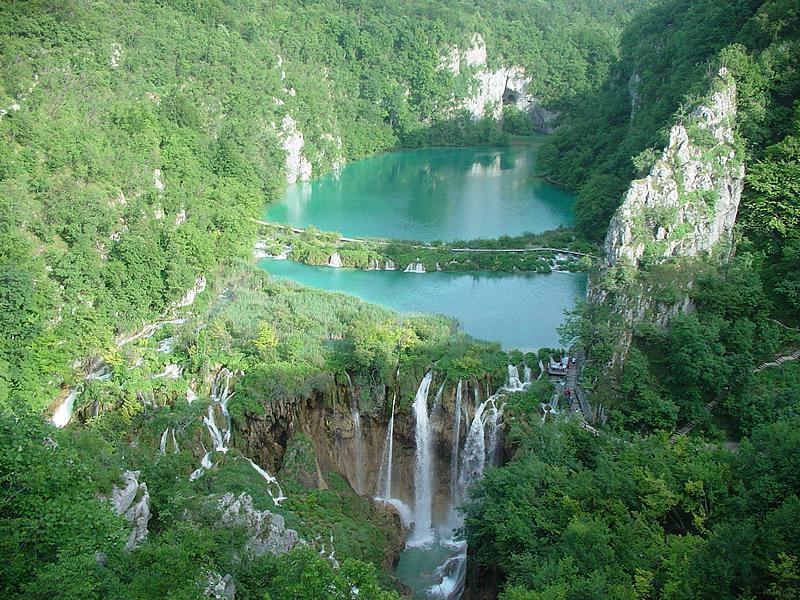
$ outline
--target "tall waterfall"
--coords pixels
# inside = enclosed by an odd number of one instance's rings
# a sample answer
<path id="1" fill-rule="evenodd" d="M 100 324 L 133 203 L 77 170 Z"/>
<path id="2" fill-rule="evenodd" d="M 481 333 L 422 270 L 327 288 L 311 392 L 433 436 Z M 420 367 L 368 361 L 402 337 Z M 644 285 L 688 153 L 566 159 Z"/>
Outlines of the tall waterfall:
<path id="1" fill-rule="evenodd" d="M 358 402 L 353 384 L 349 374 L 345 372 L 348 381 L 350 400 L 350 405 L 351 417 L 353 422 L 354 440 L 355 479 L 354 486 L 358 494 L 363 494 L 365 486 L 365 454 L 363 433 L 358 405 Z"/>
<path id="2" fill-rule="evenodd" d="M 433 375 L 432 369 L 426 373 L 419 387 L 412 408 L 416 419 L 415 436 L 416 441 L 415 486 L 414 529 L 409 545 L 424 545 L 432 540 L 432 509 L 433 479 L 432 432 L 428 416 L 428 394 Z"/>
<path id="3" fill-rule="evenodd" d="M 530 367 L 526 364 L 524 366 L 524 377 L 523 384 L 528 386 L 531 384 L 532 378 L 532 371 Z"/>
<path id="4" fill-rule="evenodd" d="M 392 406 L 390 419 L 388 424 L 386 437 L 381 462 L 378 484 L 378 497 L 385 499 L 391 499 L 393 456 L 393 441 L 394 419 L 396 396 L 395 394 L 392 401 Z"/>
<path id="5" fill-rule="evenodd" d="M 451 501 L 453 508 L 457 505 L 461 499 L 458 484 L 459 453 L 460 449 L 460 437 L 462 405 L 462 382 L 459 378 L 456 390 L 453 423 L 452 441 L 451 450 L 451 471 L 450 475 Z"/>
<path id="6" fill-rule="evenodd" d="M 486 407 L 490 400 L 486 400 L 478 406 L 469 428 L 463 450 L 458 485 L 462 492 L 466 492 L 470 486 L 482 476 L 485 463 L 485 426 L 483 417 Z"/>

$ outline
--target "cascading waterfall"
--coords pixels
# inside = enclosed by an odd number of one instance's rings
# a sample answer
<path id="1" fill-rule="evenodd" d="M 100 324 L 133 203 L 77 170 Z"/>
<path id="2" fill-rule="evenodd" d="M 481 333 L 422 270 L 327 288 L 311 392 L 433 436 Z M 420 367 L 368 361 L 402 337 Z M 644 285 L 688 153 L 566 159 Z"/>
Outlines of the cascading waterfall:
<path id="1" fill-rule="evenodd" d="M 456 390 L 453 423 L 452 441 L 451 450 L 451 471 L 450 476 L 451 498 L 451 502 L 453 509 L 460 502 L 461 498 L 458 479 L 460 440 L 462 401 L 462 382 L 459 378 Z"/>
<path id="2" fill-rule="evenodd" d="M 532 378 L 532 371 L 530 367 L 526 364 L 524 366 L 524 377 L 523 384 L 528 386 L 531 384 Z"/>
<path id="3" fill-rule="evenodd" d="M 267 491 L 276 506 L 280 505 L 281 502 L 286 499 L 281 487 L 276 478 L 271 475 L 265 470 L 258 465 L 251 459 L 247 458 L 248 461 L 255 471 L 267 481 L 268 486 Z M 277 488 L 277 497 L 273 492 L 272 487 Z"/>
<path id="4" fill-rule="evenodd" d="M 167 435 L 168 437 L 169 428 L 165 429 L 161 436 L 159 450 L 161 455 L 164 455 L 166 453 Z"/>
<path id="5" fill-rule="evenodd" d="M 517 389 L 522 387 L 522 383 L 519 378 L 519 373 L 518 368 L 514 365 L 508 364 L 507 368 L 508 372 L 508 378 L 507 387 L 510 389 Z"/>
<path id="6" fill-rule="evenodd" d="M 432 369 L 425 374 L 419 386 L 412 408 L 416 419 L 415 436 L 416 441 L 415 486 L 414 529 L 409 545 L 423 546 L 432 540 L 432 496 L 433 492 L 432 433 L 428 416 L 428 394 L 433 375 Z"/>
<path id="7" fill-rule="evenodd" d="M 394 415 L 395 409 L 396 393 L 392 401 L 392 406 L 390 419 L 388 424 L 387 431 L 381 463 L 379 478 L 378 498 L 387 499 L 391 498 L 392 478 Z"/>

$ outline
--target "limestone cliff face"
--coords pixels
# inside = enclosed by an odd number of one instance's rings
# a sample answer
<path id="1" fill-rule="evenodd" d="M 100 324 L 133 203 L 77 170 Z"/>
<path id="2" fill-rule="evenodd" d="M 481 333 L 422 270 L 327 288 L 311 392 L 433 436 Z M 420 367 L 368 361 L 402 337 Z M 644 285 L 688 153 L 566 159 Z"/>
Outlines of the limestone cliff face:
<path id="1" fill-rule="evenodd" d="M 473 79 L 470 94 L 460 102 L 460 106 L 468 111 L 475 120 L 488 114 L 496 119 L 502 118 L 503 105 L 514 105 L 531 117 L 537 130 L 548 133 L 552 131 L 556 113 L 549 111 L 542 107 L 534 96 L 528 93 L 527 89 L 531 79 L 520 66 L 503 66 L 493 70 L 489 69 L 487 61 L 487 50 L 481 34 L 475 33 L 472 38 L 470 47 L 464 50 L 457 48 L 450 48 L 442 58 L 441 65 L 455 75 L 460 75 L 462 63 L 473 71 Z"/>
<path id="2" fill-rule="evenodd" d="M 690 293 L 698 267 L 704 264 L 724 262 L 731 257 L 733 246 L 733 230 L 744 182 L 744 164 L 735 144 L 736 86 L 730 74 L 723 67 L 714 79 L 709 97 L 690 111 L 683 120 L 671 128 L 668 143 L 645 178 L 632 182 L 623 202 L 612 218 L 605 241 L 608 266 L 591 278 L 588 293 L 589 302 L 608 305 L 619 326 L 618 345 L 610 366 L 621 366 L 632 340 L 633 325 L 640 320 L 664 326 L 676 315 L 693 309 Z"/>
<path id="3" fill-rule="evenodd" d="M 624 201 L 612 218 L 605 242 L 606 254 L 610 265 L 623 264 L 637 267 L 644 261 L 655 263 L 676 257 L 692 257 L 702 253 L 709 253 L 721 246 L 730 250 L 734 224 L 744 183 L 744 165 L 737 153 L 734 141 L 733 125 L 736 114 L 736 86 L 726 69 L 722 69 L 714 83 L 714 90 L 709 101 L 695 108 L 685 121 L 672 127 L 668 144 L 646 178 L 632 182 Z"/>

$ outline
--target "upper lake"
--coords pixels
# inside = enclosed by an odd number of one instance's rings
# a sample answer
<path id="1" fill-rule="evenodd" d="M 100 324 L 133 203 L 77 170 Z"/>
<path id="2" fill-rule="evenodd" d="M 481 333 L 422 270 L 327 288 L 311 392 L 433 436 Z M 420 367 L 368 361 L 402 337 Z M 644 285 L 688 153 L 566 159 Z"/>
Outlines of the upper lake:
<path id="1" fill-rule="evenodd" d="M 573 224 L 573 194 L 532 175 L 537 151 L 535 144 L 502 148 L 434 148 L 388 153 L 348 164 L 337 174 L 330 174 L 309 182 L 291 185 L 280 201 L 269 206 L 266 213 L 267 220 L 291 224 L 298 227 L 313 225 L 322 231 L 336 231 L 351 237 L 367 236 L 414 240 L 465 240 L 543 231 Z"/>

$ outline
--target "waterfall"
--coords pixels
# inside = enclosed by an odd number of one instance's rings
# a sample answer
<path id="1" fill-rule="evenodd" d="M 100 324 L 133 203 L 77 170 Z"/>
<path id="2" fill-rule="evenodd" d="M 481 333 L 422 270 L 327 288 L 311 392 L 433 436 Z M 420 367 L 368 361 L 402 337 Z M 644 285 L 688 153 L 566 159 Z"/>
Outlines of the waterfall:
<path id="1" fill-rule="evenodd" d="M 427 399 L 433 373 L 431 369 L 425 375 L 419 386 L 413 405 L 416 423 L 415 432 L 416 446 L 415 481 L 414 532 L 409 544 L 419 546 L 430 542 L 432 538 L 432 489 L 433 485 L 432 458 L 432 433 L 429 421 Z"/>
<path id="2" fill-rule="evenodd" d="M 403 527 L 408 529 L 413 521 L 413 515 L 411 510 L 405 503 L 398 499 L 392 497 L 393 444 L 394 418 L 396 399 L 396 392 L 392 402 L 392 411 L 388 425 L 386 437 L 381 462 L 376 500 L 385 502 L 393 506 L 397 511 Z"/>
<path id="3" fill-rule="evenodd" d="M 380 469 L 378 494 L 380 498 L 387 499 L 391 498 L 393 457 L 393 441 L 394 417 L 396 397 L 396 392 L 392 402 L 391 416 L 389 420 Z"/>
<path id="4" fill-rule="evenodd" d="M 206 452 L 201 461 L 201 466 L 190 474 L 190 481 L 194 481 L 202 475 L 205 470 L 209 469 L 213 466 L 210 458 L 212 453 L 211 451 Z"/>
<path id="5" fill-rule="evenodd" d="M 396 265 L 393 260 L 389 259 L 387 259 L 384 263 L 384 270 L 391 271 L 397 270 L 396 269 Z"/>
<path id="6" fill-rule="evenodd" d="M 169 431 L 169 427 L 165 429 L 161 436 L 159 450 L 161 455 L 165 455 L 166 451 L 167 437 Z"/>
<path id="7" fill-rule="evenodd" d="M 365 475 L 365 455 L 363 433 L 357 399 L 350 375 L 345 371 L 346 379 L 347 377 L 350 400 L 351 419 L 352 417 L 354 432 L 354 444 L 355 475 L 354 488 L 357 493 L 363 494 L 365 485 L 364 479 Z"/>
<path id="8" fill-rule="evenodd" d="M 51 421 L 56 427 L 61 428 L 65 427 L 69 422 L 71 418 L 75 401 L 78 394 L 78 388 L 74 386 L 69 392 L 63 403 L 57 408 L 52 417 Z"/>
<path id="9" fill-rule="evenodd" d="M 460 491 L 465 494 L 470 486 L 482 476 L 485 463 L 485 426 L 483 418 L 486 407 L 490 403 L 491 398 L 481 404 L 477 409 L 468 430 L 462 454 L 462 462 L 458 484 Z"/>
<path id="10" fill-rule="evenodd" d="M 209 405 L 207 416 L 202 417 L 214 444 L 214 450 L 225 453 L 229 450 L 225 445 L 224 437 L 215 422 L 213 405 Z"/>
<path id="11" fill-rule="evenodd" d="M 495 395 L 491 405 L 487 424 L 489 428 L 487 456 L 489 462 L 494 466 L 499 465 L 502 428 L 502 418 L 504 403 L 498 407 L 497 402 L 501 396 Z"/>
<path id="12" fill-rule="evenodd" d="M 180 451 L 178 444 L 176 440 L 175 432 L 174 427 L 171 432 L 171 435 L 174 448 L 173 453 L 178 454 Z"/>
<path id="13" fill-rule="evenodd" d="M 404 272 L 409 273 L 425 273 L 426 271 L 424 265 L 420 261 L 416 261 L 409 264 L 404 270 Z"/>
<path id="14" fill-rule="evenodd" d="M 268 486 L 267 491 L 273 502 L 277 507 L 286 497 L 283 493 L 282 489 L 276 478 L 272 476 L 265 470 L 258 465 L 251 459 L 247 458 L 248 461 L 253 468 L 258 473 L 267 481 Z M 277 489 L 278 495 L 274 496 L 271 486 L 275 486 Z"/>
<path id="15" fill-rule="evenodd" d="M 342 266 L 341 256 L 338 252 L 334 252 L 330 257 L 328 263 L 329 267 L 337 268 L 341 268 Z"/>
<path id="16" fill-rule="evenodd" d="M 532 371 L 530 367 L 526 364 L 524 364 L 524 377 L 523 384 L 528 386 L 531 384 L 532 378 Z"/>
<path id="17" fill-rule="evenodd" d="M 50 422 L 58 428 L 64 428 L 71 420 L 73 413 L 75 401 L 80 391 L 80 386 L 78 385 L 70 389 L 68 394 L 64 400 L 54 412 Z M 100 380 L 105 381 L 111 378 L 112 373 L 110 368 L 106 364 L 101 362 L 100 366 L 86 376 L 84 380 Z"/>
<path id="18" fill-rule="evenodd" d="M 514 365 L 508 364 L 507 368 L 508 376 L 508 381 L 506 387 L 511 390 L 522 389 L 522 383 L 519 378 L 519 373 L 518 368 Z"/>
<path id="19" fill-rule="evenodd" d="M 453 425 L 451 452 L 451 471 L 450 476 L 451 498 L 451 502 L 453 509 L 461 500 L 458 485 L 458 475 L 459 461 L 461 420 L 462 404 L 462 382 L 459 378 L 456 390 Z"/>
<path id="20" fill-rule="evenodd" d="M 361 424 L 360 413 L 358 408 L 356 398 L 351 398 L 351 413 L 354 425 L 356 473 L 356 491 L 360 494 L 364 494 L 364 468 L 365 458 L 363 434 Z"/>

